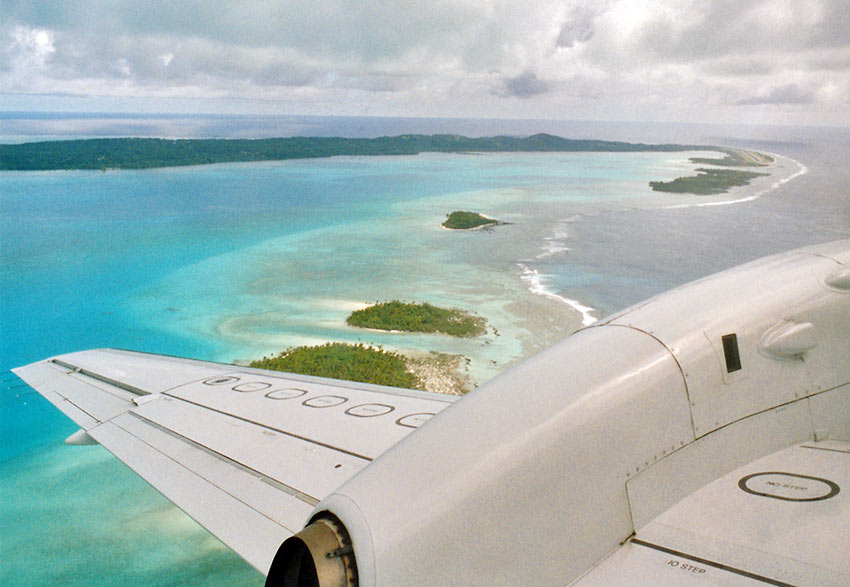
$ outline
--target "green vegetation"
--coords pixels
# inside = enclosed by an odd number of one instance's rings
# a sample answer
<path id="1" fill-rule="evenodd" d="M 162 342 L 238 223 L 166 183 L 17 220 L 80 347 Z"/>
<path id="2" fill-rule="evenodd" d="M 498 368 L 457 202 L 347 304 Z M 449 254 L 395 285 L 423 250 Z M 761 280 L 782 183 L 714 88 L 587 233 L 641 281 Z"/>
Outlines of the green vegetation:
<path id="1" fill-rule="evenodd" d="M 497 225 L 501 223 L 499 221 L 491 218 L 485 217 L 475 212 L 465 211 L 454 211 L 447 215 L 447 220 L 442 223 L 442 226 L 449 229 L 470 229 L 484 226 Z"/>
<path id="2" fill-rule="evenodd" d="M 356 327 L 413 332 L 438 333 L 461 337 L 472 337 L 485 333 L 485 319 L 460 310 L 440 308 L 427 303 L 419 304 L 394 301 L 378 303 L 364 309 L 353 312 L 347 319 L 348 324 Z"/>
<path id="3" fill-rule="evenodd" d="M 769 174 L 729 169 L 697 168 L 698 176 L 680 177 L 668 182 L 656 181 L 649 182 L 650 187 L 655 191 L 679 193 L 690 193 L 698 195 L 713 195 L 727 192 L 731 187 L 747 185 L 753 178 Z"/>
<path id="4" fill-rule="evenodd" d="M 405 388 L 423 388 L 419 378 L 408 370 L 405 357 L 397 353 L 385 351 L 380 348 L 369 347 L 362 344 L 327 343 L 319 346 L 290 348 L 276 356 L 264 358 L 250 363 L 251 367 L 326 377 Z"/>
<path id="5" fill-rule="evenodd" d="M 711 147 L 688 145 L 658 145 L 592 140 L 571 140 L 544 133 L 523 138 L 506 136 L 471 138 L 455 135 L 408 135 L 374 138 L 293 137 L 249 140 L 245 139 L 181 139 L 119 138 L 37 142 L 0 145 L 0 170 L 136 169 L 235 162 L 266 161 L 351 155 L 366 156 L 391 155 L 410 155 L 427 152 L 463 153 L 468 152 L 570 152 L 585 151 L 626 152 L 645 151 L 722 150 Z"/>
<path id="6" fill-rule="evenodd" d="M 689 159 L 693 164 L 704 164 L 731 167 L 762 167 L 774 162 L 773 158 L 767 155 L 753 151 L 748 151 L 737 149 L 723 148 L 719 151 L 726 153 L 722 159 L 714 158 L 705 158 L 695 157 Z"/>

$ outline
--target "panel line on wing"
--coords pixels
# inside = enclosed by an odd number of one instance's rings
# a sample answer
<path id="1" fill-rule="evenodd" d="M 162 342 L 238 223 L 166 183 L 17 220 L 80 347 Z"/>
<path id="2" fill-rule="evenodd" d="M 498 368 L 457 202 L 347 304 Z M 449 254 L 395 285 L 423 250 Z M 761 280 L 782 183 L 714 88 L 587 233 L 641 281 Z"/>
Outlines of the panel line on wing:
<path id="1" fill-rule="evenodd" d="M 255 507 L 213 481 L 200 475 L 185 464 L 168 454 L 163 452 L 153 445 L 133 432 L 122 426 L 117 426 L 126 433 L 193 475 L 199 478 L 213 486 L 231 498 L 243 504 L 247 507 L 275 524 L 281 526 L 280 522 L 264 512 Z M 257 476 L 257 472 L 249 469 L 232 460 L 230 464 L 239 465 L 239 468 Z M 312 503 L 308 500 L 304 500 L 301 496 L 286 492 L 288 494 L 300 499 L 309 505 L 314 506 L 319 502 Z M 221 455 L 213 454 L 213 456 L 230 460 Z M 203 450 L 206 447 L 194 446 Z M 182 441 L 187 440 L 181 437 L 177 438 Z M 167 430 L 160 430 L 167 433 Z M 118 425 L 113 422 L 112 425 Z M 297 490 L 291 490 L 299 493 Z"/>
<path id="2" fill-rule="evenodd" d="M 801 448 L 824 451 L 835 452 L 846 454 L 850 454 L 850 449 L 845 450 L 834 448 L 823 447 L 815 446 L 801 445 Z"/>
<path id="3" fill-rule="evenodd" d="M 52 359 L 51 362 L 64 368 L 72 370 L 66 375 L 79 374 L 134 394 L 137 395 L 148 395 L 152 392 L 145 391 L 130 385 L 104 376 L 82 368 L 63 361 L 59 359 Z"/>
<path id="4" fill-rule="evenodd" d="M 690 560 L 759 581 L 780 587 L 794 587 L 794 585 L 773 579 L 715 561 L 710 560 L 652 543 L 636 538 L 631 538 L 630 543 L 645 547 Z"/>
<path id="5" fill-rule="evenodd" d="M 56 391 L 52 392 L 59 396 L 62 400 L 62 402 L 66 402 L 99 424 L 104 422 L 104 420 L 101 420 L 71 400 L 67 397 L 60 394 Z"/>
<path id="6" fill-rule="evenodd" d="M 274 479 L 263 473 L 210 448 L 192 440 L 141 415 L 133 412 L 126 413 L 134 417 L 145 424 L 154 428 L 159 431 L 185 443 L 192 447 L 221 460 L 251 475 L 273 487 L 312 506 L 319 504 L 318 499 L 293 487 Z M 119 427 L 138 438 L 138 436 L 123 426 Z M 152 445 L 140 438 L 144 442 L 156 450 Z"/>
<path id="7" fill-rule="evenodd" d="M 176 400 L 190 404 L 203 409 L 236 419 L 241 421 L 264 429 L 319 446 L 370 462 L 373 460 L 372 458 L 349 450 L 277 428 L 231 413 L 197 402 L 178 396 L 172 395 L 164 391 L 163 395 Z"/>

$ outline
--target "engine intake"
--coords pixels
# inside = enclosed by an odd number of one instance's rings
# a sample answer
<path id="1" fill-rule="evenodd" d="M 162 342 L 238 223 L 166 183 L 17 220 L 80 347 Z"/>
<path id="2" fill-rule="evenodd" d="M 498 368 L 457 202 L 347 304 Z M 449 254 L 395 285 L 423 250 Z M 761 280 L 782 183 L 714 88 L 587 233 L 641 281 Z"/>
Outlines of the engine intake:
<path id="1" fill-rule="evenodd" d="M 322 512 L 313 518 L 305 528 L 282 543 L 273 560 L 266 581 L 266 586 L 303 587 L 356 587 L 358 583 L 357 566 L 349 534 L 339 519 L 328 512 Z"/>

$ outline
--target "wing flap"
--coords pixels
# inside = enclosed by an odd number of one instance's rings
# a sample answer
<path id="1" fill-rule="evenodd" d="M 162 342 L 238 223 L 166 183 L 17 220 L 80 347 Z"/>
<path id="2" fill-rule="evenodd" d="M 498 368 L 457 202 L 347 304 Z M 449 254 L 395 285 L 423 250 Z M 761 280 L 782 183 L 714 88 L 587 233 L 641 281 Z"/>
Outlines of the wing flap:
<path id="1" fill-rule="evenodd" d="M 95 439 L 152 485 L 261 572 L 267 572 L 274 554 L 282 541 L 294 532 L 296 528 L 287 528 L 232 495 L 210 480 L 210 470 L 208 466 L 203 467 L 204 478 L 178 461 L 113 423 L 104 423 L 89 432 Z M 250 484 L 260 482 L 242 473 L 240 481 Z M 238 472 L 231 471 L 226 474 L 232 477 L 231 482 L 235 484 L 240 476 Z"/>
<path id="2" fill-rule="evenodd" d="M 98 420 L 87 413 L 58 393 L 48 390 L 39 393 L 43 396 L 69 418 L 81 427 L 82 429 L 87 430 L 99 424 Z"/>
<path id="3" fill-rule="evenodd" d="M 169 397 L 161 396 L 132 411 L 133 415 L 169 430 L 233 461 L 289 487 L 293 487 L 310 496 L 316 503 L 369 463 L 368 460 L 284 433 Z"/>
<path id="4" fill-rule="evenodd" d="M 126 411 L 132 404 L 129 400 L 120 398 L 98 386 L 80 379 L 85 376 L 74 373 L 70 373 L 61 380 L 61 384 L 57 381 L 54 385 L 55 393 L 82 411 L 89 415 L 98 422 L 105 422 Z"/>
<path id="5" fill-rule="evenodd" d="M 115 419 L 114 424 L 131 435 L 180 464 L 197 475 L 206 479 L 221 490 L 255 509 L 290 531 L 300 530 L 317 501 L 293 488 L 281 485 L 252 470 L 243 468 L 225 457 L 211 452 L 171 433 L 151 426 L 143 420 L 128 414 Z"/>

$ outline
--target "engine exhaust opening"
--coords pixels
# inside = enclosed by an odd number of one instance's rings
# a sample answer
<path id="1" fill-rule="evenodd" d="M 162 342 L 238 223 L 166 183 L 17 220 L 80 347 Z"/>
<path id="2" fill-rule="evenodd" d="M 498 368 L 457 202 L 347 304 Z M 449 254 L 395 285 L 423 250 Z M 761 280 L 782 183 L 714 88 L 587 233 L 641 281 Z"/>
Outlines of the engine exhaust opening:
<path id="1" fill-rule="evenodd" d="M 349 534 L 339 519 L 328 512 L 322 512 L 313 518 L 306 527 L 283 542 L 273 559 L 266 581 L 266 586 L 303 587 L 356 587 L 358 583 L 356 562 Z"/>

